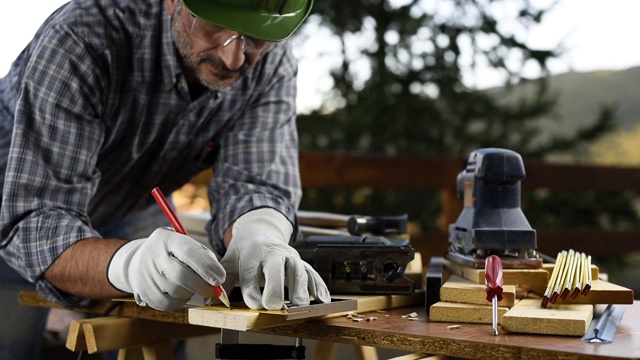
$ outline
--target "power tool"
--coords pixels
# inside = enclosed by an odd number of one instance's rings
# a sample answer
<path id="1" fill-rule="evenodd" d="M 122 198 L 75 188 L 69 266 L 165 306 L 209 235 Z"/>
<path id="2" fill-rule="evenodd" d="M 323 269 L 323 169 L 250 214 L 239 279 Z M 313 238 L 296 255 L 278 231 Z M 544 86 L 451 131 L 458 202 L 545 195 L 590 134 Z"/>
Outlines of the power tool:
<path id="1" fill-rule="evenodd" d="M 310 264 L 315 269 L 325 282 L 331 293 L 342 294 L 413 294 L 415 290 L 415 283 L 404 275 L 408 263 L 414 259 L 415 252 L 407 239 L 376 236 L 311 236 L 292 244 L 303 260 Z"/>
<path id="2" fill-rule="evenodd" d="M 463 266 L 484 268 L 484 260 L 491 255 L 498 255 L 502 260 L 504 268 L 542 268 L 542 259 L 536 252 L 537 243 L 536 232 L 530 225 L 520 207 L 521 197 L 521 182 L 525 177 L 525 170 L 521 156 L 512 150 L 497 148 L 483 148 L 471 152 L 465 169 L 457 175 L 457 196 L 463 200 L 464 208 L 455 223 L 449 225 L 449 241 L 451 245 L 444 257 Z"/>

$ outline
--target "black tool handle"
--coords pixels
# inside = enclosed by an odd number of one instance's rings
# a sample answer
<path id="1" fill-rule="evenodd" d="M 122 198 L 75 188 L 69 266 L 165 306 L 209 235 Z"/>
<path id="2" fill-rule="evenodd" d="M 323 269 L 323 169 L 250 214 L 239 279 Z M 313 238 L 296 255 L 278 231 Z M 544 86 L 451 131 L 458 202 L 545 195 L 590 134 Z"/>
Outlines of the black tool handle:
<path id="1" fill-rule="evenodd" d="M 349 217 L 347 221 L 347 229 L 351 235 L 361 235 L 367 233 L 378 235 L 405 234 L 408 232 L 407 228 L 408 218 L 407 214 L 396 216 L 368 216 L 354 215 Z"/>

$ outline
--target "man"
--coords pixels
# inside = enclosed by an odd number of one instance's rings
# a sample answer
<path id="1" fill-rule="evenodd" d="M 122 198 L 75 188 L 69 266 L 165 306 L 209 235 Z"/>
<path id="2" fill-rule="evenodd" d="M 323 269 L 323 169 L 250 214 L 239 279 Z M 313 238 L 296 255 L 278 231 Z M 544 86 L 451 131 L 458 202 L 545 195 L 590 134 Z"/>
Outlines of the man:
<path id="1" fill-rule="evenodd" d="M 23 288 L 19 276 L 34 284 L 41 295 L 63 306 L 86 306 L 90 300 L 132 294 L 138 303 L 165 311 L 181 307 L 195 294 L 215 298 L 211 285 L 223 284 L 228 291 L 238 280 L 246 303 L 253 309 L 283 307 L 284 287 L 288 285 L 290 302 L 307 305 L 310 295 L 321 301 L 331 301 L 323 280 L 287 243 L 298 235 L 295 214 L 301 195 L 297 158 L 297 138 L 295 122 L 296 64 L 286 40 L 310 12 L 311 0 L 288 0 L 261 2 L 236 0 L 74 0 L 52 13 L 0 83 L 0 174 L 3 185 L 0 221 L 0 248 L 3 289 L 3 309 L 9 309 L 28 328 L 43 327 L 42 313 L 17 306 L 17 290 Z M 212 246 L 223 259 L 219 262 L 210 250 L 188 237 L 162 227 L 159 217 L 143 216 L 158 211 L 150 191 L 157 186 L 170 193 L 200 171 L 213 165 L 215 174 L 209 188 L 213 217 L 207 228 Z M 4 330 L 0 335 L 0 358 L 29 359 L 27 353 L 18 353 L 35 333 Z"/>

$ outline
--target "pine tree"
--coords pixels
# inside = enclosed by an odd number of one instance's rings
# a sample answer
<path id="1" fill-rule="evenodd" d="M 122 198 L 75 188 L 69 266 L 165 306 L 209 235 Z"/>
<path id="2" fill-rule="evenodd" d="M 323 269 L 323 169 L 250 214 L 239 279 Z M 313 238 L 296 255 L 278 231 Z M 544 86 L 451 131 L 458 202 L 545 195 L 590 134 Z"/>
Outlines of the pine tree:
<path id="1" fill-rule="evenodd" d="M 540 23 L 548 8 L 535 8 L 528 0 L 493 1 L 489 0 L 444 0 L 436 2 L 417 0 L 398 1 L 382 0 L 321 0 L 314 4 L 314 17 L 340 39 L 342 62 L 330 72 L 335 86 L 324 106 L 306 115 L 298 115 L 301 150 L 344 151 L 392 155 L 452 156 L 466 157 L 474 148 L 501 147 L 515 150 L 525 158 L 542 158 L 548 155 L 580 150 L 583 145 L 612 129 L 614 117 L 611 109 L 604 109 L 591 123 L 570 136 L 551 136 L 540 128 L 539 120 L 553 110 L 556 97 L 547 87 L 547 63 L 561 54 L 560 47 L 552 49 L 534 49 L 520 39 L 530 27 Z M 408 212 L 428 228 L 435 226 L 434 219 L 438 209 L 437 194 L 414 193 L 403 191 L 376 191 L 369 189 L 326 191 L 306 189 L 302 207 L 354 213 L 389 214 Z M 473 89 L 465 85 L 465 79 L 486 69 L 485 64 L 504 77 L 503 93 Z M 535 77 L 527 78 L 524 68 L 538 68 Z M 309 36 L 302 41 L 313 41 L 313 34 Z"/>

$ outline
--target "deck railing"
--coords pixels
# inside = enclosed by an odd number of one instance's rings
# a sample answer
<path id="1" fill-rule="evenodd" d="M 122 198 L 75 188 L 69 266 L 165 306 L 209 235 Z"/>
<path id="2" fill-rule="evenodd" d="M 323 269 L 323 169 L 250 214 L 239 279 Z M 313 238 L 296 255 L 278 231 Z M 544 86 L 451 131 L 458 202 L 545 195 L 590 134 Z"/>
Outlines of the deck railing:
<path id="1" fill-rule="evenodd" d="M 466 165 L 466 159 L 425 157 L 360 155 L 341 153 L 301 152 L 300 157 L 300 167 L 303 186 L 313 188 L 348 188 L 367 187 L 385 189 L 435 190 L 441 192 L 441 223 L 444 224 L 439 231 L 411 234 L 411 243 L 425 257 L 440 256 L 448 249 L 447 225 L 455 222 L 462 208 L 462 201 L 456 197 L 456 176 Z M 526 179 L 521 183 L 523 191 L 545 189 L 550 192 L 565 191 L 575 192 L 577 196 L 585 192 L 621 193 L 627 191 L 636 191 L 640 193 L 640 169 L 596 166 L 561 165 L 525 160 Z M 601 257 L 626 254 L 633 251 L 640 251 L 640 229 L 603 230 L 580 228 L 554 229 L 537 229 L 538 251 L 554 256 L 560 250 L 572 248 L 592 255 Z"/>

